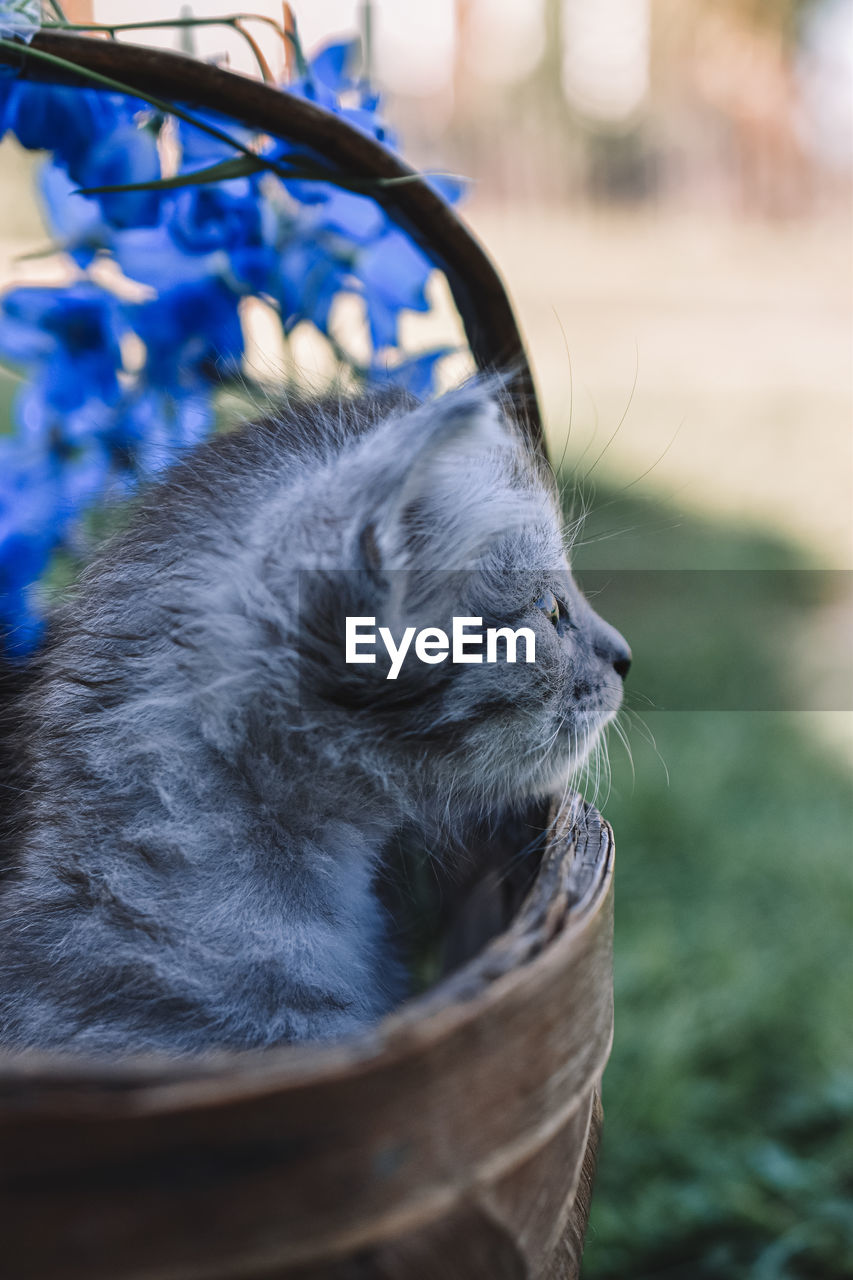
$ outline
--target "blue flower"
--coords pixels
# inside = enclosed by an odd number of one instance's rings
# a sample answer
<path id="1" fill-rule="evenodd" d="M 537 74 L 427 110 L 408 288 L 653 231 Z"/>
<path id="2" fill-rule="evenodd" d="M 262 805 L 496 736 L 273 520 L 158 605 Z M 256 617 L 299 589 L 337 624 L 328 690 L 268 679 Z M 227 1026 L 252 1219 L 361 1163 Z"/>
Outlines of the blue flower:
<path id="1" fill-rule="evenodd" d="M 170 286 L 197 284 L 211 278 L 227 276 L 230 266 L 227 250 L 219 248 L 207 253 L 188 253 L 177 244 L 166 221 L 150 228 L 133 228 L 115 235 L 111 247 L 115 260 L 125 275 L 137 282 L 157 288 L 166 283 Z"/>
<path id="2" fill-rule="evenodd" d="M 56 476 L 49 466 L 47 454 L 30 442 L 23 442 L 6 437 L 0 440 L 0 573 L 2 577 L 2 590 L 18 590 L 40 572 L 53 542 L 52 528 L 56 504 Z M 33 565 L 38 563 L 39 567 L 33 575 Z"/>
<path id="3" fill-rule="evenodd" d="M 335 297 L 347 288 L 354 290 L 355 286 L 347 263 L 325 253 L 311 239 L 298 239 L 286 245 L 279 259 L 276 299 L 279 305 L 284 331 L 288 334 L 302 319 L 309 319 L 321 333 L 327 333 L 330 313 Z"/>
<path id="4" fill-rule="evenodd" d="M 219 280 L 214 278 L 180 285 L 162 292 L 157 299 L 128 309 L 127 314 L 133 328 L 145 345 L 147 354 L 143 374 L 147 386 L 172 391 L 179 395 L 208 387 L 238 367 L 243 353 L 243 337 L 238 308 L 238 297 Z"/>
<path id="5" fill-rule="evenodd" d="M 78 185 L 90 187 L 157 181 L 161 173 L 156 139 L 150 129 L 123 123 L 111 134 L 95 143 L 81 160 L 79 184 L 71 179 L 63 166 L 51 160 L 42 165 L 38 178 L 38 185 L 50 230 L 62 243 L 63 247 L 82 268 L 88 266 L 98 250 L 111 247 L 116 229 L 150 227 L 157 223 L 163 194 L 157 191 L 102 194 L 88 198 L 79 193 Z"/>
<path id="6" fill-rule="evenodd" d="M 212 400 L 209 394 L 174 395 L 168 392 L 146 387 L 139 389 L 126 400 L 109 436 L 109 444 L 133 467 L 133 474 L 145 477 L 154 475 L 173 462 L 181 452 L 200 442 L 210 434 L 214 418 Z"/>
<path id="7" fill-rule="evenodd" d="M 380 115 L 382 99 L 365 81 L 356 77 L 353 72 L 361 57 L 360 40 L 337 41 L 323 47 L 308 63 L 305 74 L 295 81 L 283 86 L 284 91 L 306 99 L 340 115 L 356 127 L 390 147 L 396 147 L 396 138 Z"/>
<path id="8" fill-rule="evenodd" d="M 370 371 L 371 381 L 378 384 L 387 383 L 403 388 L 418 399 L 427 398 L 434 389 L 436 367 L 441 360 L 453 353 L 453 348 L 444 346 L 420 354 L 403 361 L 394 366 L 388 367 L 377 361 L 372 364 Z"/>
<path id="9" fill-rule="evenodd" d="M 44 621 L 37 609 L 31 602 L 31 587 L 44 571 L 50 554 L 41 557 L 32 555 L 27 539 L 17 539 L 4 546 L 0 544 L 0 647 L 6 656 L 13 661 L 26 659 L 39 645 L 44 633 Z M 28 580 L 23 586 L 13 587 L 5 581 L 4 571 L 5 563 L 27 565 Z"/>
<path id="10" fill-rule="evenodd" d="M 356 271 L 367 301 L 368 320 L 374 348 L 397 345 L 397 318 L 402 310 L 426 311 L 430 308 L 425 293 L 425 287 L 433 268 L 425 254 L 399 229 L 391 226 L 382 237 L 365 248 L 359 256 Z"/>
<path id="11" fill-rule="evenodd" d="M 360 58 L 361 48 L 359 38 L 331 43 L 324 46 L 309 62 L 309 77 L 315 84 L 319 83 L 337 97 L 356 87 L 356 83 L 349 71 Z"/>
<path id="12" fill-rule="evenodd" d="M 238 154 L 234 147 L 203 129 L 185 120 L 175 120 L 177 138 L 181 152 L 180 172 L 190 173 L 233 158 Z M 233 119 L 210 112 L 193 112 L 195 119 L 205 125 L 212 126 L 244 146 L 248 146 L 254 140 L 251 131 L 239 126 Z"/>
<path id="13" fill-rule="evenodd" d="M 15 79 L 13 69 L 3 65 L 0 69 L 0 142 L 4 138 L 8 127 L 8 122 L 13 98 L 17 83 Z"/>
<path id="14" fill-rule="evenodd" d="M 448 203 L 452 205 L 459 203 L 467 193 L 467 184 L 465 180 L 452 174 L 426 174 L 426 180 L 428 185 Z"/>
<path id="15" fill-rule="evenodd" d="M 225 278 L 231 287 L 240 293 L 271 297 L 274 293 L 280 270 L 280 254 L 274 243 L 263 242 L 232 247 L 229 258 L 229 268 Z"/>
<path id="16" fill-rule="evenodd" d="M 109 403 L 118 399 L 119 387 L 117 373 L 121 366 L 120 340 L 123 327 L 118 304 L 112 295 L 92 283 L 82 282 L 64 288 L 22 287 L 5 294 L 0 311 L 0 353 L 10 360 L 34 367 L 34 382 L 47 405 L 61 413 L 73 411 L 93 400 Z"/>
<path id="17" fill-rule="evenodd" d="M 263 197 L 255 180 L 243 178 L 185 188 L 163 203 L 161 223 L 150 229 L 136 228 L 114 237 L 112 246 L 116 260 L 128 277 L 157 288 L 165 282 L 172 284 L 200 283 L 217 276 L 238 293 L 272 293 L 281 223 L 276 211 Z"/>
<path id="18" fill-rule="evenodd" d="M 185 253 L 208 253 L 214 250 L 242 247 L 249 243 L 259 243 L 261 239 L 261 215 L 258 194 L 248 177 L 229 181 L 184 188 L 178 194 L 169 221 L 170 232 L 179 250 Z"/>
<path id="19" fill-rule="evenodd" d="M 373 199 L 325 183 L 296 180 L 285 183 L 288 193 L 300 203 L 310 207 L 304 214 L 300 225 L 306 234 L 309 230 L 315 233 L 332 232 L 356 244 L 367 244 L 380 236 L 389 225 L 386 216 L 379 205 Z"/>
<path id="20" fill-rule="evenodd" d="M 356 88 L 356 81 L 348 72 L 360 56 L 360 41 L 356 40 L 330 43 L 321 49 L 309 62 L 305 74 L 293 83 L 284 86 L 285 90 L 315 102 L 328 109 L 338 109 L 340 96 Z"/>
<path id="21" fill-rule="evenodd" d="M 111 230 L 105 222 L 100 204 L 96 199 L 81 196 L 63 168 L 48 160 L 39 170 L 37 181 L 47 224 L 51 233 L 80 267 L 87 267 L 99 249 L 106 247 L 110 242 Z"/>
<path id="22" fill-rule="evenodd" d="M 76 514 L 103 490 L 106 461 L 97 443 L 73 450 L 41 449 L 30 440 L 0 439 L 0 633 L 4 633 L 3 646 L 12 657 L 25 657 L 39 641 L 43 628 L 31 587 L 42 574 Z"/>
<path id="23" fill-rule="evenodd" d="M 82 182 L 84 162 L 92 148 L 122 125 L 131 121 L 140 108 L 138 100 L 96 90 L 60 87 L 38 82 L 17 81 L 9 97 L 6 110 L 7 128 L 13 132 L 25 149 L 52 151 L 55 160 L 63 165 L 78 185 Z"/>
<path id="24" fill-rule="evenodd" d="M 150 129 L 124 124 L 95 144 L 87 154 L 81 168 L 80 185 L 88 188 L 156 182 L 162 174 L 156 138 Z M 103 193 L 97 197 L 105 220 L 114 227 L 120 228 L 153 226 L 158 221 L 161 199 L 159 190 L 121 193 Z"/>
<path id="25" fill-rule="evenodd" d="M 7 293 L 0 304 L 0 356 L 14 364 L 26 365 L 48 360 L 55 349 L 54 339 L 41 326 L 40 322 L 42 317 L 54 303 L 57 290 L 46 288 L 21 288 Z"/>

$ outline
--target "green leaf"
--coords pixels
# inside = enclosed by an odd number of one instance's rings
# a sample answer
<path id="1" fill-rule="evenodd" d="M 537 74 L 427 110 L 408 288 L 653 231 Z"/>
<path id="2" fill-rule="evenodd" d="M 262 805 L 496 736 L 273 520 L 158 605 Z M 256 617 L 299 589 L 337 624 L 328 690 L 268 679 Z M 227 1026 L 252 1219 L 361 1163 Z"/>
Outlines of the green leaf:
<path id="1" fill-rule="evenodd" d="M 309 73 L 309 64 L 304 52 L 301 41 L 295 21 L 290 29 L 285 26 L 285 38 L 292 48 L 295 58 L 297 71 L 300 78 L 306 77 Z"/>
<path id="2" fill-rule="evenodd" d="M 308 161 L 291 164 L 283 164 L 260 157 L 241 155 L 198 170 L 144 183 L 95 186 L 76 189 L 75 194 L 88 196 L 146 191 L 171 190 L 235 179 L 266 170 L 284 179 L 324 182 L 355 191 L 369 192 L 386 185 L 386 179 L 360 178 L 339 173 L 321 164 Z M 415 180 L 418 175 L 413 175 L 407 180 Z"/>
<path id="3" fill-rule="evenodd" d="M 415 173 L 390 179 L 378 178 L 362 178 L 337 172 L 319 163 L 304 161 L 293 164 L 284 164 L 258 157 L 242 155 L 189 173 L 185 173 L 145 183 L 86 187 L 77 189 L 75 193 L 87 196 L 178 189 L 239 178 L 266 170 L 283 179 L 324 182 L 355 192 L 370 193 L 386 187 L 417 181 L 423 176 Z"/>
<path id="4" fill-rule="evenodd" d="M 234 179 L 247 176 L 267 167 L 262 160 L 249 156 L 241 155 L 198 170 L 144 183 L 109 185 L 79 188 L 74 193 L 86 196 L 106 194 L 164 190 L 174 189 Z"/>

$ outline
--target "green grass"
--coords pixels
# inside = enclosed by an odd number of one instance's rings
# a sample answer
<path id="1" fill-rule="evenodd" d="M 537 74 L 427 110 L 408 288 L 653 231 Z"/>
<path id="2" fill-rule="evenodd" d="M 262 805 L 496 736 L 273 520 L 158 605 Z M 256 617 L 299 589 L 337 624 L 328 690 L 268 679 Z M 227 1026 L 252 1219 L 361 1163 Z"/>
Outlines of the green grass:
<path id="1" fill-rule="evenodd" d="M 643 711 L 658 751 L 633 732 L 634 778 L 620 743 L 612 741 L 613 785 L 604 809 L 617 834 L 617 887 L 615 960 L 616 1040 L 604 1083 L 605 1133 L 584 1264 L 584 1280 L 806 1280 L 853 1275 L 853 793 L 848 762 L 814 737 L 811 718 L 793 711 Z M 641 690 L 658 687 L 684 705 L 713 706 L 722 687 L 731 707 L 738 695 L 766 706 L 786 706 L 794 680 L 778 635 L 794 635 L 838 582 L 829 575 L 766 573 L 743 578 L 749 589 L 735 590 L 738 575 L 700 577 L 684 598 L 625 589 L 612 601 L 636 653 L 630 685 Z M 803 569 L 802 553 L 754 532 L 677 516 L 652 502 L 620 502 L 590 519 L 579 562 L 599 566 Z M 623 526 L 632 532 L 598 543 L 599 533 Z"/>

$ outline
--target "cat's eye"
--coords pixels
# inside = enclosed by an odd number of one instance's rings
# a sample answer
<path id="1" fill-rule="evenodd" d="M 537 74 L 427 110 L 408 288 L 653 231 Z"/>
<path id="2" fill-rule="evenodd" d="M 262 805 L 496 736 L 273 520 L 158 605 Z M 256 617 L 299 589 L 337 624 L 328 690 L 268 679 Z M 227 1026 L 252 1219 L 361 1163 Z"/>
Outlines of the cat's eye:
<path id="1" fill-rule="evenodd" d="M 553 592 L 547 590 L 536 602 L 536 607 L 540 608 L 548 617 L 555 627 L 558 625 L 561 615 L 560 604 Z"/>

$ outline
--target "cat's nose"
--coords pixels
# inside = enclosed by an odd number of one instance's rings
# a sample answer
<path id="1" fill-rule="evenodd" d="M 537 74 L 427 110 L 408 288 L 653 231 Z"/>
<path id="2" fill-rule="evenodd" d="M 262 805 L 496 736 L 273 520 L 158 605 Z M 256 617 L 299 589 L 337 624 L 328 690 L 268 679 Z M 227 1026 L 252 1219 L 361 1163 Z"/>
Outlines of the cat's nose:
<path id="1" fill-rule="evenodd" d="M 613 659 L 613 666 L 619 676 L 624 681 L 629 671 L 632 661 L 632 655 L 630 650 L 626 644 L 624 650 L 620 655 Z"/>
<path id="2" fill-rule="evenodd" d="M 632 663 L 632 652 L 622 635 L 612 626 L 598 619 L 598 632 L 594 645 L 595 651 L 601 659 L 611 665 L 623 681 L 626 677 Z"/>

